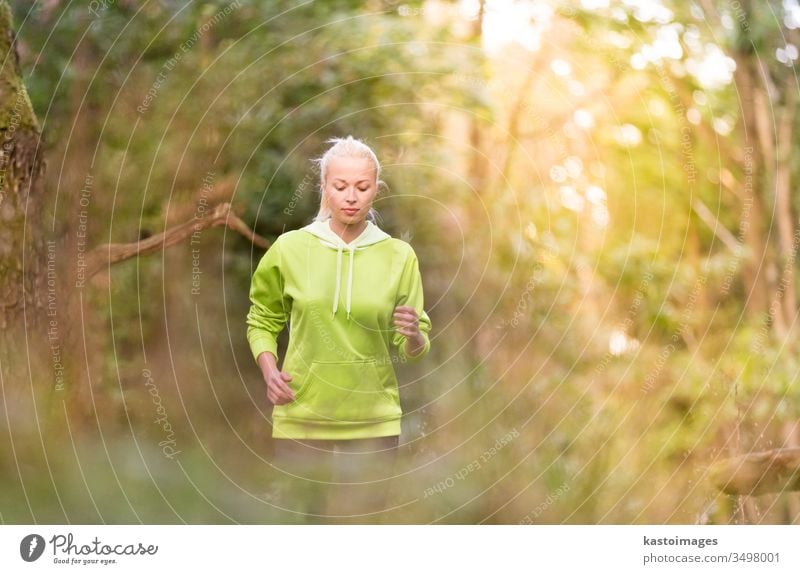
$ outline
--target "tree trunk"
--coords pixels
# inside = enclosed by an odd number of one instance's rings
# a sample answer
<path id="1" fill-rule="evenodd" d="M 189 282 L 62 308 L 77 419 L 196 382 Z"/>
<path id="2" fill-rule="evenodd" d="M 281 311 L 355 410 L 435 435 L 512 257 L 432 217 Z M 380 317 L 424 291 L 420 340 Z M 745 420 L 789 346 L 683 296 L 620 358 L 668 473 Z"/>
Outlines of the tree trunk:
<path id="1" fill-rule="evenodd" d="M 468 170 L 468 180 L 471 187 L 475 190 L 476 194 L 483 194 L 489 179 L 489 163 L 486 155 L 484 129 L 480 119 L 474 117 L 470 119 L 469 138 L 471 153 Z M 485 0 L 479 0 L 479 8 L 478 15 L 471 30 L 468 42 L 480 45 L 482 41 L 482 28 L 485 11 Z"/>
<path id="2" fill-rule="evenodd" d="M 756 81 L 753 76 L 751 57 L 747 54 L 738 52 L 734 55 L 737 66 L 735 74 L 735 82 L 741 99 L 744 152 L 741 158 L 744 180 L 742 215 L 747 224 L 744 235 L 744 240 L 750 254 L 743 263 L 743 272 L 745 311 L 748 319 L 758 323 L 767 311 L 767 290 L 763 263 L 767 255 L 763 229 L 763 200 L 762 193 L 764 177 L 762 170 L 767 167 L 760 162 L 759 139 L 756 134 L 755 99 Z"/>
<path id="3" fill-rule="evenodd" d="M 0 131 L 3 135 L 2 154 L 0 158 L 0 223 L 0 327 L 4 332 L 22 321 L 24 312 L 45 307 L 41 296 L 46 277 L 46 266 L 42 265 L 44 256 L 44 242 L 40 230 L 43 165 L 40 148 L 40 130 L 27 93 L 21 79 L 14 32 L 11 23 L 11 13 L 6 1 L 0 2 L 0 50 L 3 60 L 0 72 Z"/>
<path id="4" fill-rule="evenodd" d="M 775 185 L 775 207 L 778 229 L 779 257 L 780 271 L 779 298 L 782 303 L 783 322 L 786 326 L 786 335 L 795 328 L 794 322 L 797 306 L 795 287 L 795 269 L 796 261 L 795 228 L 790 199 L 791 185 L 791 155 L 797 91 L 794 75 L 790 74 L 784 85 L 786 100 L 777 130 L 778 148 L 776 156 L 777 170 Z"/>
<path id="5" fill-rule="evenodd" d="M 56 242 L 47 240 L 43 218 L 44 194 L 43 176 L 45 165 L 42 155 L 41 131 L 22 79 L 11 10 L 6 0 L 0 0 L 0 118 L 2 145 L 0 152 L 0 383 L 3 387 L 7 428 L 22 432 L 36 426 L 46 426 L 54 389 L 64 382 L 64 375 L 61 339 L 65 317 L 61 315 L 59 291 L 56 268 L 59 262 Z"/>
<path id="6" fill-rule="evenodd" d="M 518 144 L 520 132 L 520 125 L 525 108 L 525 104 L 531 96 L 531 87 L 536 76 L 538 69 L 537 60 L 533 59 L 528 69 L 525 77 L 510 110 L 507 125 L 507 135 L 505 145 L 505 157 L 502 163 L 502 167 L 500 173 L 496 177 L 497 184 L 492 187 L 497 190 L 504 188 L 505 181 L 509 181 L 511 177 L 511 171 L 515 154 Z"/>
<path id="7" fill-rule="evenodd" d="M 6 0 L 0 2 L 0 51 L 3 61 L 0 71 L 0 131 L 3 135 L 0 160 L 0 329 L 6 337 L 14 340 L 25 332 L 17 330 L 28 321 L 36 321 L 36 311 L 45 308 L 44 291 L 47 267 L 44 263 L 44 241 L 41 233 L 42 189 L 43 162 L 40 147 L 40 129 L 26 90 L 21 80 L 15 35 L 12 26 L 10 9 Z"/>

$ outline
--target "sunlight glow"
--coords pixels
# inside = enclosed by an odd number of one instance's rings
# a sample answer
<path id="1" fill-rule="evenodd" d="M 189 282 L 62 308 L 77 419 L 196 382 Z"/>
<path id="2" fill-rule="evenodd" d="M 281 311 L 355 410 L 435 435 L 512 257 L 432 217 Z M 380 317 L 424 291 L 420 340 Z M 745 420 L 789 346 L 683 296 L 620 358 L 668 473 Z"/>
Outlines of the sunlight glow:
<path id="1" fill-rule="evenodd" d="M 776 49 L 776 59 L 781 63 L 790 67 L 792 67 L 798 58 L 798 50 L 796 46 L 792 44 L 787 44 L 785 47 Z"/>
<path id="2" fill-rule="evenodd" d="M 577 126 L 581 128 L 586 130 L 590 129 L 595 126 L 594 118 L 593 114 L 589 111 L 582 108 L 578 108 L 573 114 L 573 120 Z"/>
<path id="3" fill-rule="evenodd" d="M 600 187 L 596 185 L 591 185 L 586 188 L 585 195 L 592 207 L 591 212 L 591 217 L 593 222 L 597 227 L 604 228 L 608 227 L 610 220 L 610 215 L 606 204 L 607 196 L 605 191 Z"/>
<path id="4" fill-rule="evenodd" d="M 597 9 L 608 8 L 609 4 L 609 0 L 581 0 L 581 7 L 586 10 L 595 10 Z"/>
<path id="5" fill-rule="evenodd" d="M 601 228 L 605 228 L 608 226 L 610 219 L 609 213 L 607 207 L 604 205 L 592 205 L 592 220 L 597 226 Z"/>
<path id="6" fill-rule="evenodd" d="M 628 337 L 627 334 L 622 331 L 617 329 L 612 332 L 609 341 L 609 352 L 613 355 L 618 356 L 636 350 L 640 345 L 638 340 Z"/>
<path id="7" fill-rule="evenodd" d="M 646 44 L 641 47 L 637 53 L 632 56 L 631 61 L 635 69 L 644 69 L 647 63 L 661 63 L 663 59 L 677 60 L 681 60 L 684 54 L 679 35 L 683 28 L 681 24 L 675 23 L 668 25 L 662 26 L 657 30 L 655 40 L 650 44 Z"/>
<path id="8" fill-rule="evenodd" d="M 515 42 L 530 51 L 537 51 L 541 46 L 542 33 L 549 28 L 555 11 L 548 3 L 530 0 L 487 0 L 485 5 L 482 31 L 483 45 L 487 52 L 495 53 L 507 45 Z M 460 0 L 459 5 L 463 15 L 473 18 L 477 17 L 479 4 L 477 0 Z"/>
<path id="9" fill-rule="evenodd" d="M 559 189 L 559 193 L 561 204 L 566 208 L 573 211 L 578 212 L 582 211 L 585 202 L 582 196 L 571 186 L 561 186 Z"/>
<path id="10" fill-rule="evenodd" d="M 783 0 L 784 18 L 784 23 L 787 28 L 792 29 L 800 28 L 800 5 L 798 4 L 798 0 Z"/>
<path id="11" fill-rule="evenodd" d="M 706 106 L 708 103 L 708 95 L 704 92 L 700 90 L 694 90 L 692 94 L 692 98 L 695 103 L 700 106 Z"/>
<path id="12" fill-rule="evenodd" d="M 607 197 L 605 191 L 600 187 L 596 185 L 591 185 L 587 187 L 586 194 L 587 200 L 591 203 L 595 205 L 604 205 Z"/>
<path id="13" fill-rule="evenodd" d="M 633 15 L 635 19 L 641 22 L 654 22 L 664 24 L 671 22 L 673 18 L 673 13 L 659 0 L 623 0 L 623 4 L 633 8 Z"/>
<path id="14" fill-rule="evenodd" d="M 717 45 L 708 43 L 705 47 L 705 54 L 701 61 L 694 57 L 687 58 L 686 63 L 687 70 L 693 75 L 702 86 L 708 89 L 721 88 L 731 83 L 736 66 L 735 61 L 724 53 Z"/>
<path id="15" fill-rule="evenodd" d="M 567 84 L 568 91 L 574 96 L 579 97 L 584 96 L 586 91 L 582 83 L 574 79 L 570 79 Z"/>
<path id="16" fill-rule="evenodd" d="M 569 176 L 574 179 L 579 177 L 583 171 L 583 162 L 579 157 L 575 156 L 570 156 L 564 160 L 564 166 L 566 169 Z"/>
<path id="17" fill-rule="evenodd" d="M 656 117 L 660 117 L 664 116 L 667 110 L 667 106 L 663 101 L 659 99 L 653 98 L 648 103 L 648 108 L 650 113 Z"/>
<path id="18" fill-rule="evenodd" d="M 642 135 L 639 129 L 635 126 L 631 124 L 624 124 L 616 128 L 615 137 L 618 143 L 626 147 L 632 147 L 638 145 L 642 140 Z"/>
<path id="19" fill-rule="evenodd" d="M 570 63 L 565 60 L 556 58 L 552 60 L 550 64 L 551 69 L 556 75 L 561 76 L 567 76 L 571 74 L 572 69 Z"/>
<path id="20" fill-rule="evenodd" d="M 550 177 L 553 182 L 557 183 L 561 183 L 565 182 L 568 176 L 567 170 L 563 166 L 559 165 L 551 166 L 550 173 Z"/>
<path id="21" fill-rule="evenodd" d="M 733 131 L 734 125 L 734 120 L 727 116 L 725 117 L 715 117 L 713 120 L 713 127 L 715 132 L 723 136 L 727 136 Z"/>

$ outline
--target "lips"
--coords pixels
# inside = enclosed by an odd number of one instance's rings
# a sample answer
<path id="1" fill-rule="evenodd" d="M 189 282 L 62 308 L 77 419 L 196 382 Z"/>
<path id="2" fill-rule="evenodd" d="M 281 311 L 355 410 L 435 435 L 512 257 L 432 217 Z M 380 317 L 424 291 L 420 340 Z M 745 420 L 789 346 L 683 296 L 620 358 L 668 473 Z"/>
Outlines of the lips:
<path id="1" fill-rule="evenodd" d="M 349 215 L 352 215 L 358 212 L 359 210 L 354 208 L 352 209 L 348 208 L 344 208 L 343 211 Z"/>

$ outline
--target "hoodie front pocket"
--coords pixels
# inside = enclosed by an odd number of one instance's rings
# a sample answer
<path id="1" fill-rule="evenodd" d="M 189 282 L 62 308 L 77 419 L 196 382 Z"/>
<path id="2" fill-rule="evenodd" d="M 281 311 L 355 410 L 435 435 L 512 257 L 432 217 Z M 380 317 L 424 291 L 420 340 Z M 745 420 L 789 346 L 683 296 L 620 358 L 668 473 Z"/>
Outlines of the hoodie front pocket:
<path id="1" fill-rule="evenodd" d="M 387 381 L 385 373 L 380 372 L 374 359 L 365 361 L 341 361 L 333 362 L 313 361 L 295 396 L 295 401 L 287 404 L 286 416 L 335 422 L 360 422 L 372 420 L 384 420 L 402 414 L 397 394 L 386 390 Z"/>

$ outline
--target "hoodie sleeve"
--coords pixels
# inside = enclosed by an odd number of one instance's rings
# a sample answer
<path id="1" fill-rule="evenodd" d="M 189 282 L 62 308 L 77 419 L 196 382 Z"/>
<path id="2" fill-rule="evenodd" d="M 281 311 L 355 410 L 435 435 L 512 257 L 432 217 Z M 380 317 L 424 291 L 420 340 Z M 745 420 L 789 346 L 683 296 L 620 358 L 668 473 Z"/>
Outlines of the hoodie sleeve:
<path id="1" fill-rule="evenodd" d="M 284 282 L 281 270 L 282 258 L 280 248 L 280 237 L 269 248 L 260 261 L 252 277 L 249 297 L 251 304 L 246 320 L 247 326 L 247 338 L 255 361 L 263 351 L 270 351 L 278 360 L 277 345 L 277 337 L 284 327 L 289 318 L 291 310 L 291 299 L 285 296 L 283 288 Z"/>
<path id="2" fill-rule="evenodd" d="M 395 306 L 406 305 L 413 307 L 419 316 L 419 328 L 425 340 L 424 348 L 416 355 L 411 356 L 406 354 L 405 347 L 406 336 L 394 330 L 391 343 L 396 347 L 402 361 L 414 362 L 420 359 L 430 351 L 430 340 L 429 335 L 432 325 L 429 317 L 423 307 L 424 303 L 423 288 L 418 261 L 413 249 L 409 249 L 409 254 L 406 260 L 400 281 L 397 300 Z"/>

